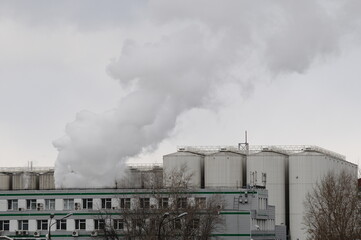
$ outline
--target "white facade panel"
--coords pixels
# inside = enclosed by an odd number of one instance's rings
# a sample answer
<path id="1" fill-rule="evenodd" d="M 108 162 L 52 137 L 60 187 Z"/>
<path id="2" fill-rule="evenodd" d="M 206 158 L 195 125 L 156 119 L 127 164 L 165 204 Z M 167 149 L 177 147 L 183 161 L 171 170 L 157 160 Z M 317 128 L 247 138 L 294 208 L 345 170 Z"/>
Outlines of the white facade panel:
<path id="1" fill-rule="evenodd" d="M 269 194 L 268 199 L 270 205 L 274 205 L 276 208 L 276 224 L 286 224 L 286 193 L 287 183 L 286 179 L 288 168 L 288 156 L 284 154 L 273 152 L 267 151 L 269 152 L 261 152 L 251 155 L 247 156 L 247 184 L 251 185 L 258 185 L 263 186 L 266 179 L 266 188 Z M 264 180 L 263 178 L 263 174 L 266 174 Z"/>
<path id="2" fill-rule="evenodd" d="M 101 209 L 102 208 L 101 199 L 99 198 L 94 198 L 93 201 L 93 209 Z"/>
<path id="3" fill-rule="evenodd" d="M 55 199 L 55 210 L 62 210 L 64 208 L 64 204 L 63 199 Z"/>
<path id="4" fill-rule="evenodd" d="M 192 187 L 196 187 L 200 188 L 203 184 L 204 172 L 204 156 L 200 154 L 189 152 L 183 151 L 174 153 L 163 156 L 163 170 L 164 174 L 163 178 L 165 185 L 169 184 L 169 179 L 174 171 L 178 172 L 184 170 L 185 170 L 184 175 L 186 176 L 193 175 L 189 183 Z"/>
<path id="5" fill-rule="evenodd" d="M 150 198 L 150 205 L 154 207 L 156 207 L 158 204 L 158 202 L 156 198 Z"/>
<path id="6" fill-rule="evenodd" d="M 6 211 L 7 209 L 7 200 L 0 200 L 0 211 Z"/>
<path id="7" fill-rule="evenodd" d="M 17 220 L 10 220 L 10 226 L 9 231 L 13 232 L 17 230 L 18 226 L 17 224 Z"/>
<path id="8" fill-rule="evenodd" d="M 94 228 L 94 220 L 92 219 L 86 219 L 86 231 L 92 231 Z"/>
<path id="9" fill-rule="evenodd" d="M 353 172 L 357 173 L 357 166 L 339 159 L 321 153 L 310 151 L 306 151 L 301 153 L 289 156 L 289 183 L 290 217 L 290 232 L 292 240 L 306 240 L 306 235 L 305 230 L 301 229 L 303 228 L 304 201 L 307 193 L 312 190 L 316 183 L 319 181 L 330 171 L 337 173 L 344 169 L 347 169 Z M 355 173 L 355 178 L 358 176 Z"/>
<path id="10" fill-rule="evenodd" d="M 26 209 L 26 200 L 24 199 L 19 199 L 18 202 L 18 208 Z"/>
<path id="11" fill-rule="evenodd" d="M 51 230 L 52 232 L 56 230 L 56 223 L 55 224 L 51 226 Z M 56 219 L 53 219 L 51 222 L 52 225 L 55 221 L 56 222 Z M 50 224 L 50 221 L 48 221 L 48 224 Z M 43 231 L 44 231 L 44 230 L 43 229 Z"/>
<path id="12" fill-rule="evenodd" d="M 119 208 L 119 199 L 115 198 L 112 198 L 111 200 L 111 204 L 112 208 Z"/>
<path id="13" fill-rule="evenodd" d="M 222 151 L 209 155 L 205 157 L 204 169 L 205 175 L 205 188 L 220 187 L 227 187 L 238 188 L 243 186 L 243 168 L 245 161 L 245 156 L 241 154 L 236 153 L 227 151 Z"/>
<path id="14" fill-rule="evenodd" d="M 68 219 L 67 222 L 67 229 L 65 230 L 70 231 L 76 230 L 75 229 L 75 220 L 73 219 Z"/>
<path id="15" fill-rule="evenodd" d="M 29 231 L 36 231 L 37 229 L 37 221 L 35 220 L 29 220 L 29 229 L 28 227 Z"/>

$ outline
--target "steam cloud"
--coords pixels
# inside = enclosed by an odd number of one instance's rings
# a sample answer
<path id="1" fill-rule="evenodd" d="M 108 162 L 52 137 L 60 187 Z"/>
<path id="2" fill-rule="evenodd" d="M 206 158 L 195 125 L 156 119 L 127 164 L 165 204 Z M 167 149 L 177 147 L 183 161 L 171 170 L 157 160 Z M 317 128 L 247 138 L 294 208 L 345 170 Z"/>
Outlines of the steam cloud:
<path id="1" fill-rule="evenodd" d="M 103 114 L 96 114 L 84 111 L 77 114 L 75 121 L 66 125 L 66 135 L 53 143 L 59 151 L 55 173 L 56 187 L 113 187 L 122 174 L 126 160 L 140 153 L 145 149 L 154 149 L 169 133 L 175 127 L 178 115 L 190 109 L 200 107 L 210 107 L 208 103 L 217 87 L 236 83 L 240 86 L 252 80 L 248 78 L 251 69 L 261 72 L 265 72 L 274 77 L 280 74 L 305 71 L 316 58 L 331 54 L 337 53 L 339 43 L 345 35 L 357 27 L 354 15 L 345 14 L 345 10 L 361 6 L 338 5 L 334 2 L 300 1 L 275 1 L 271 2 L 245 1 L 168 1 L 149 1 L 143 17 L 149 20 L 154 29 L 159 29 L 160 38 L 149 42 L 129 40 L 125 42 L 120 57 L 109 64 L 107 72 L 124 87 L 133 90 L 124 97 L 116 108 Z"/>

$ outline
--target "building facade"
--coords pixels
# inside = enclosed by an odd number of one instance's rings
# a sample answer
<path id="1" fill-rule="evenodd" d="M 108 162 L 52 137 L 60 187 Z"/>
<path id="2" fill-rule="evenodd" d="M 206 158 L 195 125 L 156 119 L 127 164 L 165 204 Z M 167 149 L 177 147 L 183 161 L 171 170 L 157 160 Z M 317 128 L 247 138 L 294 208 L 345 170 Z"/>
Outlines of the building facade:
<path id="1" fill-rule="evenodd" d="M 124 234 L 123 210 L 134 206 L 141 199 L 144 208 L 160 208 L 160 203 L 155 200 L 153 191 L 149 189 L 74 189 L 70 190 L 13 190 L 0 192 L 0 229 L 1 235 L 16 239 L 46 239 L 50 228 L 52 239 L 87 239 L 102 238 L 102 230 L 105 220 L 101 216 L 105 213 L 113 216 L 109 220 L 120 238 Z M 275 208 L 267 204 L 267 191 L 263 189 L 199 189 L 191 192 L 190 191 L 185 204 L 191 204 L 200 199 L 206 201 L 213 196 L 221 196 L 223 200 L 223 206 L 219 206 L 219 213 L 225 222 L 212 234 L 212 238 L 223 239 L 275 239 Z M 167 193 L 163 195 L 168 197 L 167 202 L 176 201 Z"/>
<path id="2" fill-rule="evenodd" d="M 52 226 L 51 231 L 55 238 L 76 238 L 84 239 L 100 237 L 100 213 L 105 210 L 121 219 L 125 198 L 128 206 L 134 206 L 141 196 L 147 198 L 148 206 L 160 207 L 152 195 L 155 180 L 166 188 L 174 170 L 187 172 L 192 176 L 189 182 L 189 189 L 192 193 L 187 199 L 187 203 L 194 203 L 197 198 L 209 198 L 213 196 L 222 196 L 226 201 L 219 212 L 225 220 L 223 228 L 212 233 L 214 238 L 227 239 L 285 239 L 285 232 L 290 240 L 306 240 L 306 235 L 303 226 L 304 200 L 306 195 L 319 180 L 330 171 L 337 173 L 343 170 L 349 171 L 357 177 L 357 165 L 347 162 L 344 156 L 325 149 L 313 146 L 246 146 L 246 148 L 234 147 L 198 147 L 190 146 L 178 148 L 177 152 L 163 156 L 163 164 L 149 167 L 130 167 L 125 171 L 127 176 L 117 182 L 116 189 L 54 189 L 53 169 L 0 170 L 0 230 L 3 235 L 18 239 L 45 238 L 49 225 L 72 212 L 71 216 Z M 122 236 L 121 221 L 119 219 L 116 231 Z M 49 218 L 54 212 L 54 217 L 51 223 Z"/>
<path id="3" fill-rule="evenodd" d="M 303 203 L 308 192 L 312 190 L 313 186 L 325 176 L 329 172 L 338 173 L 343 170 L 350 172 L 357 178 L 357 165 L 346 161 L 346 159 L 343 155 L 315 146 L 308 146 L 302 145 L 292 146 L 250 146 L 247 144 L 242 147 L 241 145 L 237 147 L 231 146 L 205 147 L 185 146 L 179 147 L 177 152 L 163 156 L 163 163 L 164 173 L 169 172 L 174 168 L 181 168 L 183 165 L 192 166 L 196 164 L 195 168 L 191 167 L 196 177 L 195 183 L 196 187 L 205 188 L 209 187 L 216 188 L 265 187 L 269 193 L 268 201 L 270 205 L 274 205 L 276 210 L 276 225 L 286 226 L 288 234 L 288 239 L 295 240 L 306 240 L 306 234 L 303 223 L 303 215 L 305 211 Z"/>

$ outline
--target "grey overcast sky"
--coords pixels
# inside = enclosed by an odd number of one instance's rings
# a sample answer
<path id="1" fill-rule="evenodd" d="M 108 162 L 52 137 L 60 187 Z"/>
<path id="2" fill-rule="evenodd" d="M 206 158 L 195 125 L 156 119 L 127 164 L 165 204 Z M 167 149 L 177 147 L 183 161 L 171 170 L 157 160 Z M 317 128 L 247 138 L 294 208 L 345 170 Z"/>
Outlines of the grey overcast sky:
<path id="1" fill-rule="evenodd" d="M 74 170 L 77 162 L 83 164 L 99 162 L 111 168 L 115 162 L 136 159 L 141 162 L 161 161 L 161 155 L 175 151 L 178 145 L 235 145 L 244 139 L 244 131 L 248 129 L 249 143 L 257 145 L 316 145 L 346 155 L 348 161 L 358 164 L 361 157 L 361 66 L 361 4 L 358 0 L 252 1 L 227 0 L 219 1 L 200 0 L 98 1 L 89 0 L 67 1 L 10 1 L 2 0 L 0 6 L 0 166 L 26 166 L 29 160 L 38 166 L 66 165 L 62 172 Z"/>

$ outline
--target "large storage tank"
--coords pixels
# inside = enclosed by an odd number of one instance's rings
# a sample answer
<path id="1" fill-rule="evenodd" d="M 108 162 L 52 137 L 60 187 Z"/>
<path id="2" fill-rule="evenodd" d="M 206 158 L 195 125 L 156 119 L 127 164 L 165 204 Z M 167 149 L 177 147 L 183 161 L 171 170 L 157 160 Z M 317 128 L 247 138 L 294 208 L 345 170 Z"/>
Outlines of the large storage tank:
<path id="1" fill-rule="evenodd" d="M 276 210 L 275 217 L 276 225 L 286 224 L 287 219 L 286 215 L 287 211 L 287 206 L 288 198 L 287 200 L 288 182 L 288 155 L 283 153 L 277 152 L 267 149 L 263 149 L 262 151 L 248 156 L 247 159 L 247 184 L 251 186 L 258 185 L 265 186 L 268 191 L 268 204 L 274 205 Z"/>
<path id="2" fill-rule="evenodd" d="M 154 167 L 154 168 L 150 170 L 142 171 L 141 175 L 142 187 L 143 188 L 162 188 L 163 186 L 163 169 L 159 167 Z"/>
<path id="3" fill-rule="evenodd" d="M 357 165 L 347 162 L 341 158 L 313 150 L 305 149 L 305 151 L 289 156 L 289 197 L 290 203 L 289 207 L 290 211 L 290 232 L 292 240 L 306 240 L 306 234 L 304 229 L 303 231 L 303 221 L 304 207 L 303 203 L 308 192 L 312 190 L 314 185 L 320 180 L 330 171 L 337 173 L 344 169 L 348 170 L 355 174 L 355 180 L 357 177 Z"/>
<path id="4" fill-rule="evenodd" d="M 142 186 L 142 174 L 140 170 L 135 168 L 130 168 L 126 170 L 125 171 L 122 178 L 117 181 L 117 188 L 141 188 Z"/>
<path id="5" fill-rule="evenodd" d="M 200 153 L 183 150 L 178 150 L 177 152 L 163 156 L 163 171 L 164 175 L 163 176 L 164 184 L 169 187 L 171 177 L 173 172 L 183 172 L 184 176 L 188 176 L 193 175 L 189 182 L 190 186 L 199 188 L 204 187 L 204 155 Z"/>
<path id="6" fill-rule="evenodd" d="M 0 173 L 0 190 L 10 190 L 11 184 L 11 177 L 8 175 L 10 174 Z"/>
<path id="7" fill-rule="evenodd" d="M 33 190 L 38 189 L 38 182 L 37 173 L 31 172 L 21 172 L 17 173 L 14 173 L 12 177 L 12 189 L 15 190 Z"/>
<path id="8" fill-rule="evenodd" d="M 228 187 L 237 188 L 243 186 L 243 182 L 245 159 L 245 155 L 235 152 L 225 150 L 221 150 L 221 151 L 208 155 L 205 158 L 204 169 L 205 167 L 205 187 Z"/>
<path id="9" fill-rule="evenodd" d="M 55 189 L 54 172 L 53 171 L 49 172 L 43 173 L 39 175 L 39 189 L 42 190 L 48 190 Z"/>

